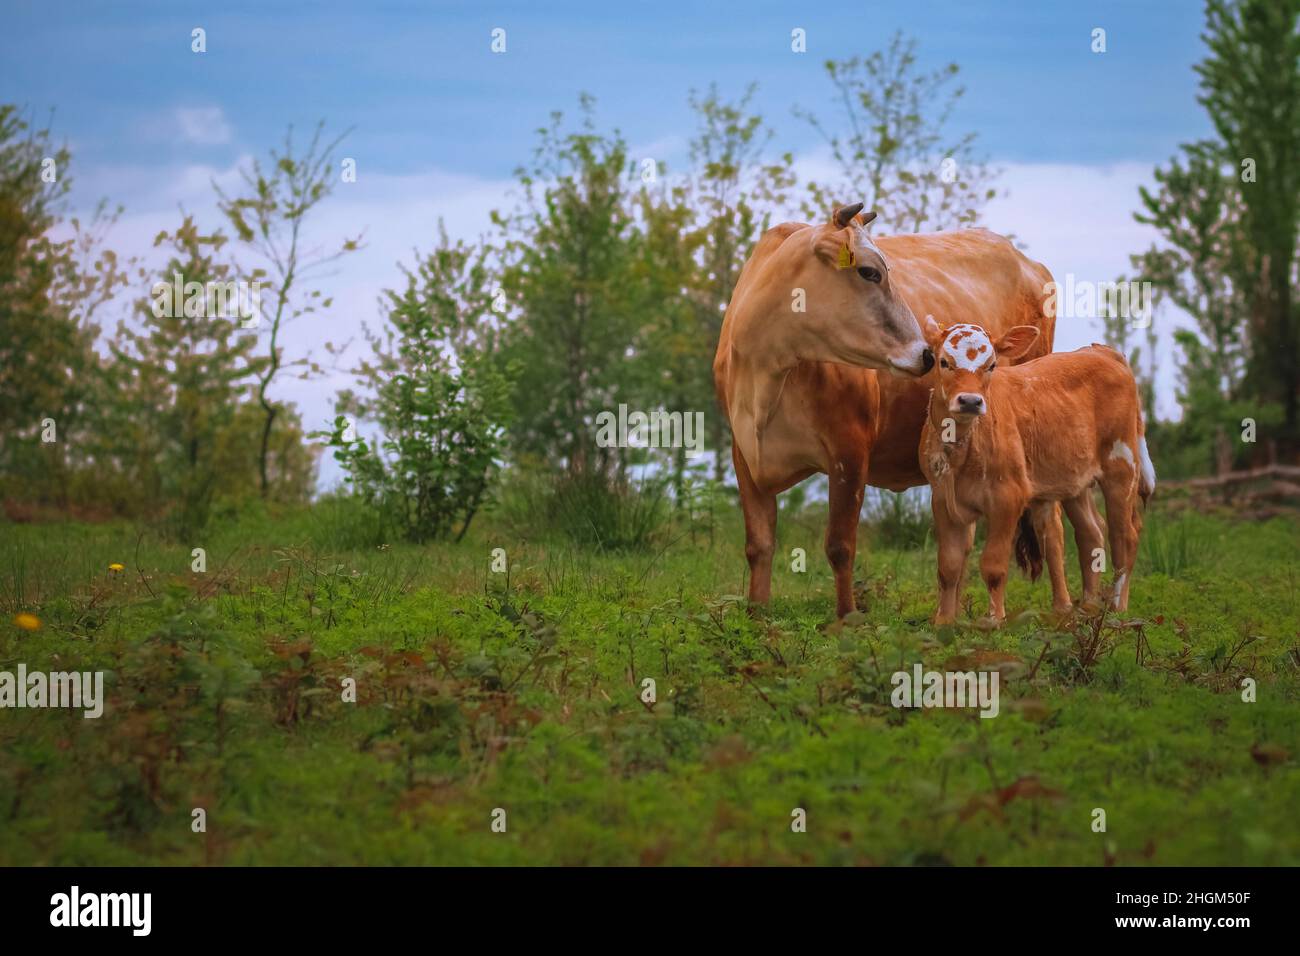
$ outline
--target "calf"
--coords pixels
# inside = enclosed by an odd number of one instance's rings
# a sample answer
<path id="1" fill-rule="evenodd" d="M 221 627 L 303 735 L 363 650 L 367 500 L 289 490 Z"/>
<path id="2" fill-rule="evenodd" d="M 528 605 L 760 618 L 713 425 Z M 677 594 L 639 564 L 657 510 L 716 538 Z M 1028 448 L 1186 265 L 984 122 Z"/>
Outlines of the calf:
<path id="1" fill-rule="evenodd" d="M 987 518 L 987 540 L 981 559 L 981 573 L 990 595 L 990 614 L 997 621 L 1005 619 L 1004 592 L 1010 555 L 1019 527 L 1021 544 L 1017 555 L 1023 567 L 1038 561 L 1039 541 L 1047 561 L 1057 611 L 1071 607 L 1065 576 L 1063 534 L 1057 503 L 1062 503 L 1074 526 L 1083 573 L 1084 601 L 1096 600 L 1100 577 L 1092 559 L 1103 539 L 1091 500 L 1093 483 L 1100 485 L 1105 502 L 1114 573 L 1113 600 L 1115 609 L 1125 610 L 1141 525 L 1138 496 L 1145 502 L 1154 488 L 1155 476 L 1146 445 L 1136 382 L 1123 356 L 1108 347 L 1095 345 L 1069 353 L 1050 354 L 1018 366 L 1010 365 L 1032 347 L 1040 332 L 1035 326 L 1013 326 L 994 343 L 982 327 L 966 323 L 941 329 L 929 318 L 926 333 L 938 358 L 920 448 L 920 466 L 931 487 L 938 555 L 939 604 L 934 623 L 952 623 L 977 518 Z"/>

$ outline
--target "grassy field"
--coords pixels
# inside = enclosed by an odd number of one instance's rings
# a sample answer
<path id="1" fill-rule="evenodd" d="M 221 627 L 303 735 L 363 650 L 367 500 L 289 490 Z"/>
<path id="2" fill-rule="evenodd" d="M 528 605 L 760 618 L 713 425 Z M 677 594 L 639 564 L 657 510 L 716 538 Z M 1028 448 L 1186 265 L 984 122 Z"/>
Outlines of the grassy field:
<path id="1" fill-rule="evenodd" d="M 99 720 L 66 710 L 0 709 L 0 864 L 1300 864 L 1300 525 L 1289 519 L 1237 524 L 1229 517 L 1150 514 L 1130 613 L 1053 622 L 1028 614 L 1000 631 L 931 632 L 934 556 L 931 544 L 893 550 L 864 527 L 859 615 L 832 625 L 833 585 L 821 553 L 821 512 L 784 520 L 771 608 L 747 615 L 741 526 L 730 508 L 715 527 L 673 531 L 651 552 L 608 554 L 555 542 L 523 543 L 484 520 L 459 545 L 355 547 L 355 517 L 329 503 L 304 513 L 227 521 L 207 542 L 168 542 L 123 525 L 0 525 L 0 671 L 105 670 L 108 702 Z M 1000 669 L 1001 714 L 981 720 L 973 710 L 899 710 L 890 705 L 890 674 L 921 660 L 929 669 Z M 1012 580 L 1008 608 L 1048 610 L 1048 586 Z M 966 583 L 967 619 L 986 605 L 975 574 Z M 207 573 L 191 573 L 191 547 L 207 549 Z M 491 573 L 492 548 L 505 548 L 509 574 Z M 790 571 L 792 548 L 807 550 L 807 573 Z M 1242 679 L 1255 680 L 1257 701 L 1242 701 Z M 40 619 L 37 631 L 12 623 L 21 612 Z M 806 832 L 792 832 L 795 808 L 806 810 Z M 644 679 L 655 680 L 656 703 L 641 700 Z M 206 811 L 206 833 L 193 830 L 194 808 Z M 1095 809 L 1105 810 L 1106 832 L 1094 832 Z"/>

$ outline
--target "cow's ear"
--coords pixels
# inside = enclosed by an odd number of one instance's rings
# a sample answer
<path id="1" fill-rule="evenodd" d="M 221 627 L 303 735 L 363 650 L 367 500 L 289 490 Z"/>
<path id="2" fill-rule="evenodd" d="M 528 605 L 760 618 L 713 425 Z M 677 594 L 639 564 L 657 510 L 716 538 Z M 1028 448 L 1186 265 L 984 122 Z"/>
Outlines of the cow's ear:
<path id="1" fill-rule="evenodd" d="M 1036 326 L 1022 325 L 1010 329 L 996 342 L 995 349 L 999 358 L 1009 362 L 1019 359 L 1034 345 L 1040 333 Z"/>
<path id="2" fill-rule="evenodd" d="M 847 229 L 823 229 L 814 239 L 814 251 L 819 258 L 838 269 L 848 269 L 857 265 L 853 245 L 853 233 Z"/>
<path id="3" fill-rule="evenodd" d="M 944 328 L 934 319 L 933 315 L 927 314 L 920 323 L 923 338 L 932 349 L 937 350 L 940 346 L 944 337 Z"/>

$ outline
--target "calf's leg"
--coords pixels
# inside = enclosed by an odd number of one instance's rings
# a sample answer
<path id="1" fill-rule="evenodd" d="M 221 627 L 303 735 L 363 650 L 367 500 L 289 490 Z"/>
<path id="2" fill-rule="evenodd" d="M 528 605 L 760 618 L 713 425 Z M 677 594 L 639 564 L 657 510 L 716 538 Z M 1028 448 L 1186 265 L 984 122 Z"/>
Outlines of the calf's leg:
<path id="1" fill-rule="evenodd" d="M 1056 502 L 1042 502 L 1031 505 L 1031 516 L 1035 532 L 1038 537 L 1048 569 L 1053 598 L 1053 609 L 1060 613 L 1068 612 L 1072 607 L 1064 565 L 1064 534 L 1059 507 Z"/>
<path id="2" fill-rule="evenodd" d="M 1112 562 L 1115 571 L 1114 592 L 1112 600 L 1114 610 L 1127 611 L 1130 579 L 1136 556 L 1137 534 L 1133 517 L 1136 510 L 1137 494 L 1136 473 L 1122 459 L 1114 459 L 1107 463 L 1100 481 L 1107 511 L 1107 524 L 1110 538 Z"/>
<path id="3" fill-rule="evenodd" d="M 1096 602 L 1099 598 L 1101 573 L 1094 569 L 1094 549 L 1103 548 L 1104 538 L 1100 516 L 1097 512 L 1091 486 L 1074 498 L 1063 502 L 1066 513 L 1072 525 L 1080 564 L 1083 588 L 1081 603 L 1087 604 Z"/>
<path id="4" fill-rule="evenodd" d="M 959 595 L 964 578 L 969 553 L 973 543 L 974 523 L 963 524 L 951 518 L 937 491 L 932 493 L 932 507 L 938 551 L 938 574 L 939 602 L 933 621 L 935 625 L 952 624 L 955 620 Z"/>
<path id="5" fill-rule="evenodd" d="M 1009 563 L 1013 548 L 1015 533 L 1025 502 L 1016 502 L 1011 506 L 1004 502 L 989 512 L 986 543 L 981 558 L 981 573 L 989 593 L 990 605 L 990 615 L 996 622 L 1005 620 L 1004 596 Z"/>

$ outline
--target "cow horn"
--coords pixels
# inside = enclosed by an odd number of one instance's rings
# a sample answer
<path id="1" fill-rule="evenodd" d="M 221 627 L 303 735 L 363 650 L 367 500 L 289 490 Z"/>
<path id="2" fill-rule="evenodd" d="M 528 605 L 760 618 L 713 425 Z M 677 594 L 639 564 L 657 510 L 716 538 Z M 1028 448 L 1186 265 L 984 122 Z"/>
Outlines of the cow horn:
<path id="1" fill-rule="evenodd" d="M 864 203 L 859 202 L 854 204 L 840 207 L 834 212 L 833 221 L 837 228 L 845 228 L 850 222 L 864 207 Z"/>

